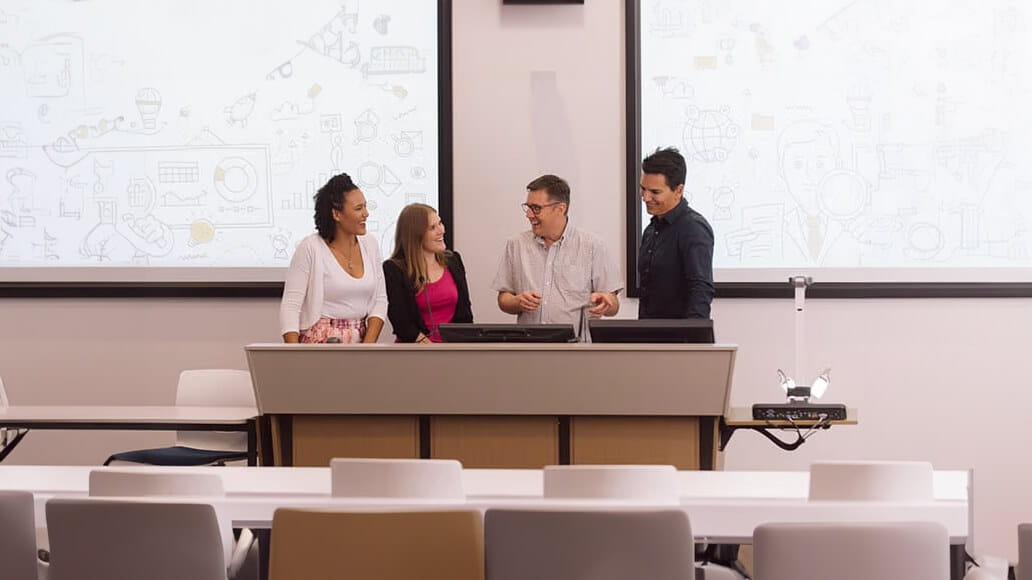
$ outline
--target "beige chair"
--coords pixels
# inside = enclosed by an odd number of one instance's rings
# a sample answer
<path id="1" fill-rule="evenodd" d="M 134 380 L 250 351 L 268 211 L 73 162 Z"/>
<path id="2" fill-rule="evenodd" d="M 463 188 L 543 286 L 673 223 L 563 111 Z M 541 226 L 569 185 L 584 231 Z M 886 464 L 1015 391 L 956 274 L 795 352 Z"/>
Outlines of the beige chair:
<path id="1" fill-rule="evenodd" d="M 175 446 L 170 447 L 136 450 L 112 454 L 103 465 L 108 465 L 115 461 L 156 465 L 189 466 L 216 464 L 247 459 L 247 438 L 246 433 L 206 431 L 177 431 Z M 176 405 L 184 407 L 224 406 L 237 407 L 256 407 L 256 401 L 249 371 L 230 369 L 199 369 L 182 371 L 177 387 Z"/>
<path id="2" fill-rule="evenodd" d="M 336 458 L 331 460 L 331 492 L 333 496 L 350 497 L 370 497 L 457 500 L 466 498 L 462 482 L 462 464 L 457 460 Z"/>
<path id="3" fill-rule="evenodd" d="M 136 468 L 103 468 L 91 471 L 89 478 L 89 496 L 94 497 L 146 497 L 161 496 L 218 497 L 225 495 L 222 477 L 216 473 L 147 472 Z M 230 578 L 234 577 L 243 565 L 254 539 L 252 531 L 246 529 L 241 532 L 239 539 L 234 541 L 231 521 L 219 518 L 220 544 L 223 547 L 227 573 Z"/>
<path id="4" fill-rule="evenodd" d="M 1018 539 L 1019 559 L 1016 568 L 1016 576 L 1017 580 L 1032 580 L 1032 523 L 1026 523 L 1018 525 Z"/>
<path id="5" fill-rule="evenodd" d="M 490 509 L 485 513 L 484 528 L 485 562 L 487 578 L 491 580 L 625 580 L 633 578 L 647 578 L 651 580 L 690 580 L 695 577 L 693 539 L 687 515 L 682 510 L 614 511 L 559 511 Z"/>
<path id="6" fill-rule="evenodd" d="M 930 462 L 912 461 L 820 461 L 810 464 L 809 500 L 852 501 L 933 501 L 933 468 Z"/>
<path id="7" fill-rule="evenodd" d="M 50 559 L 50 580 L 184 580 L 227 580 L 219 525 L 213 506 L 204 504 L 140 502 L 90 499 L 53 499 L 46 504 L 46 515 L 51 552 Z"/>
<path id="8" fill-rule="evenodd" d="M 340 512 L 292 509 L 277 509 L 273 519 L 269 580 L 337 580 L 343 578 L 387 580 L 484 580 L 481 515 L 476 511 L 369 512 Z"/>
<path id="9" fill-rule="evenodd" d="M 668 465 L 554 465 L 543 468 L 543 483 L 544 497 L 550 499 L 610 499 L 637 500 L 650 503 L 677 504 L 680 494 L 679 475 L 675 467 Z"/>
<path id="10" fill-rule="evenodd" d="M 7 580 L 35 580 L 44 575 L 37 557 L 34 508 L 34 498 L 31 492 L 23 491 L 0 491 L 0 578 Z"/>
<path id="11" fill-rule="evenodd" d="M 915 580 L 943 580 L 950 577 L 948 533 L 942 525 L 929 522 L 864 523 L 831 524 L 783 523 L 762 524 L 754 530 L 753 545 L 754 580 Z"/>

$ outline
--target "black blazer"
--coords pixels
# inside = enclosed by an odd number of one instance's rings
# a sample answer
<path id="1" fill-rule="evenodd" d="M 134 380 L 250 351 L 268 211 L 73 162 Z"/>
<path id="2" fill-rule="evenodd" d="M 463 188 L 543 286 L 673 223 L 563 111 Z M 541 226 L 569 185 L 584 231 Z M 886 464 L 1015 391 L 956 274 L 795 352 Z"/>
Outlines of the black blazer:
<path id="1" fill-rule="evenodd" d="M 383 263 L 383 268 L 388 299 L 388 316 L 395 334 L 401 342 L 414 342 L 419 334 L 429 335 L 429 330 L 423 320 L 416 302 L 414 286 L 404 271 L 394 261 L 388 260 Z M 450 271 L 458 289 L 458 300 L 454 317 L 451 321 L 439 321 L 437 322 L 472 323 L 473 319 L 465 271 L 460 255 L 456 252 L 451 252 L 446 261 L 446 268 Z"/>

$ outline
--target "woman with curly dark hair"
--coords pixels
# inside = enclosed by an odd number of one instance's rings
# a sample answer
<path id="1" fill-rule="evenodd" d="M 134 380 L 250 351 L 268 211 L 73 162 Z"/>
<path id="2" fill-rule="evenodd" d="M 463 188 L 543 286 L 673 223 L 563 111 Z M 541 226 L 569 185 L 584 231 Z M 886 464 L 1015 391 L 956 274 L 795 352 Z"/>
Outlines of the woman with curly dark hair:
<path id="1" fill-rule="evenodd" d="M 342 173 L 330 179 L 316 194 L 314 219 L 317 233 L 300 240 L 287 271 L 280 311 L 280 322 L 284 341 L 288 343 L 353 342 L 376 342 L 386 319 L 387 302 L 379 246 L 375 238 L 365 230 L 369 213 L 364 195 L 347 174 Z"/>

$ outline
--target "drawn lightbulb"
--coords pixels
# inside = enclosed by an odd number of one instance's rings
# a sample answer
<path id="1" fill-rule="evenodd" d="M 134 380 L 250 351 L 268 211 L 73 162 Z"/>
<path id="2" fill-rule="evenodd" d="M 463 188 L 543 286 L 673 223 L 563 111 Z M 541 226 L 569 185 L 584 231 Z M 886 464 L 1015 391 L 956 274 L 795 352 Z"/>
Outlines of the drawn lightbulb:
<path id="1" fill-rule="evenodd" d="M 142 119 L 144 128 L 148 130 L 152 130 L 156 128 L 156 119 L 162 105 L 162 100 L 159 91 L 153 88 L 145 88 L 138 91 L 136 98 L 136 104 Z"/>

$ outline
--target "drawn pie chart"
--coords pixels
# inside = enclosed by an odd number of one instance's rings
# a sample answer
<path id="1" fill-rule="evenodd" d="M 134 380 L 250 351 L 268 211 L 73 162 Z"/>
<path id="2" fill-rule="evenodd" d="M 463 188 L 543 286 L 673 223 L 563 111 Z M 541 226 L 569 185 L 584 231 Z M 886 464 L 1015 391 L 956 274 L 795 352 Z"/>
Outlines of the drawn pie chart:
<path id="1" fill-rule="evenodd" d="M 242 202 L 248 200 L 256 193 L 258 185 L 257 172 L 253 164 L 245 159 L 238 157 L 232 157 L 221 160 L 216 166 L 213 177 L 214 185 L 220 196 L 231 202 Z"/>

